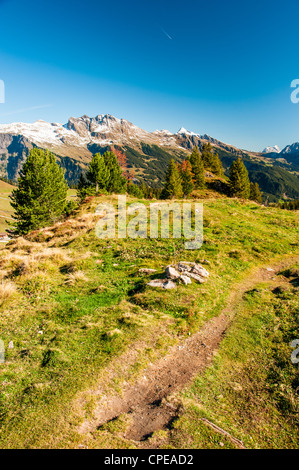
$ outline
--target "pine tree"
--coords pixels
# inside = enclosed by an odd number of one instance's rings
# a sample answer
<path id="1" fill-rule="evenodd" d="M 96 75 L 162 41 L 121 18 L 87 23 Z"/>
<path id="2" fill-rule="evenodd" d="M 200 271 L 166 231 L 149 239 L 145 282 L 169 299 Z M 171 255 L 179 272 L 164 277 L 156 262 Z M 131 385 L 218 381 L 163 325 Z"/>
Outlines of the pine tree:
<path id="1" fill-rule="evenodd" d="M 112 193 L 121 194 L 126 191 L 127 179 L 123 176 L 123 172 L 115 154 L 112 152 L 106 151 L 103 156 L 105 164 L 107 168 L 108 174 L 107 182 L 105 187 L 108 192 Z"/>
<path id="2" fill-rule="evenodd" d="M 230 168 L 229 174 L 229 178 L 230 192 L 232 196 L 248 199 L 250 195 L 250 183 L 247 170 L 242 160 L 239 156 L 238 160 L 234 160 Z"/>
<path id="3" fill-rule="evenodd" d="M 217 153 L 215 155 L 214 153 L 213 160 L 211 166 L 211 171 L 216 175 L 222 177 L 224 176 L 224 171 L 221 160 L 220 159 Z"/>
<path id="4" fill-rule="evenodd" d="M 211 144 L 209 143 L 205 144 L 203 144 L 201 151 L 202 158 L 204 166 L 204 168 L 213 170 L 212 169 L 213 164 L 214 156 Z"/>
<path id="5" fill-rule="evenodd" d="M 197 146 L 195 146 L 189 158 L 192 170 L 192 174 L 194 186 L 195 189 L 200 189 L 204 188 L 205 184 L 204 173 L 204 167 L 202 159 L 199 150 Z"/>
<path id="6" fill-rule="evenodd" d="M 262 202 L 262 194 L 260 190 L 260 188 L 257 182 L 256 183 L 250 182 L 250 195 L 249 199 L 257 202 L 260 203 Z"/>
<path id="7" fill-rule="evenodd" d="M 175 197 L 180 198 L 183 194 L 180 175 L 176 164 L 174 160 L 172 159 L 171 158 L 166 174 L 166 178 L 164 187 L 161 195 L 162 199 L 170 199 Z"/>
<path id="8" fill-rule="evenodd" d="M 96 153 L 93 157 L 91 162 L 89 166 L 89 170 L 88 177 L 91 181 L 95 183 L 96 187 L 95 188 L 96 193 L 98 193 L 99 189 L 105 189 L 109 178 L 109 170 L 106 164 L 104 157 L 100 153 Z"/>
<path id="9" fill-rule="evenodd" d="M 204 168 L 208 169 L 213 173 L 218 176 L 223 176 L 224 172 L 222 164 L 218 154 L 214 154 L 213 149 L 210 143 L 206 143 L 208 144 L 203 144 L 201 152 L 202 152 L 202 161 L 203 159 Z"/>
<path id="10" fill-rule="evenodd" d="M 14 217 L 15 222 L 11 223 L 12 231 L 17 234 L 25 234 L 32 230 L 38 229 L 54 222 L 63 212 L 66 206 L 66 198 L 68 186 L 65 180 L 63 169 L 58 165 L 54 154 L 40 149 L 32 149 L 23 166 L 18 181 L 18 187 L 12 193 L 10 197 L 12 206 L 15 211 Z"/>
<path id="11" fill-rule="evenodd" d="M 189 160 L 184 160 L 180 166 L 179 165 L 179 170 L 181 177 L 182 190 L 183 192 L 184 197 L 185 197 L 189 196 L 192 192 L 194 188 L 194 185 L 192 179 L 192 169 L 191 164 Z"/>

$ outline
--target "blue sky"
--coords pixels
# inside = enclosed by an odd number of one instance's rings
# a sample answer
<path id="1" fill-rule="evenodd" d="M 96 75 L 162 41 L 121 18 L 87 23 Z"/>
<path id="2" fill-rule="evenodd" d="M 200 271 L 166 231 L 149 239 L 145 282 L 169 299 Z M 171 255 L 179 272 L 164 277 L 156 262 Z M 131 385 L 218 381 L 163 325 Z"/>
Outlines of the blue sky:
<path id="1" fill-rule="evenodd" d="M 182 126 L 195 132 L 204 133 L 242 148 L 260 151 L 264 146 L 277 144 L 281 147 L 299 140 L 299 104 L 293 104 L 290 99 L 292 79 L 299 78 L 298 51 L 299 41 L 298 32 L 299 0 L 205 1 L 187 0 L 183 1 L 129 0 L 125 1 L 61 0 L 41 1 L 0 0 L 0 78 L 5 82 L 6 100 L 0 107 L 0 123 L 20 121 L 32 122 L 38 119 L 65 123 L 70 116 L 109 114 L 125 118 L 146 130 L 165 129 L 175 132 Z"/>

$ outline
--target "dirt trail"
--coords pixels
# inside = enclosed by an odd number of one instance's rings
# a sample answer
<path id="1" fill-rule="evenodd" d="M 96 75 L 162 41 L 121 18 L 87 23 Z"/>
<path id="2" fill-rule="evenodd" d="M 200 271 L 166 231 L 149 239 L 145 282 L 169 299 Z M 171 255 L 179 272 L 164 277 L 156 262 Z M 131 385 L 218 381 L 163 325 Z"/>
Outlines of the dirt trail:
<path id="1" fill-rule="evenodd" d="M 144 441 L 156 431 L 162 429 L 167 429 L 180 413 L 180 405 L 174 401 L 168 402 L 167 397 L 181 390 L 191 381 L 194 376 L 204 370 L 212 361 L 213 355 L 217 350 L 222 338 L 234 315 L 244 293 L 253 288 L 258 282 L 274 280 L 276 273 L 299 260 L 299 256 L 295 257 L 287 257 L 281 262 L 253 270 L 246 279 L 234 286 L 224 309 L 219 317 L 214 318 L 207 322 L 201 330 L 170 349 L 166 356 L 148 367 L 141 378 L 134 384 L 128 385 L 120 396 L 102 397 L 94 413 L 94 419 L 85 421 L 80 427 L 79 432 L 85 434 L 99 428 L 104 424 L 115 419 L 122 414 L 128 413 L 130 418 L 130 424 L 124 437 L 136 441 Z"/>

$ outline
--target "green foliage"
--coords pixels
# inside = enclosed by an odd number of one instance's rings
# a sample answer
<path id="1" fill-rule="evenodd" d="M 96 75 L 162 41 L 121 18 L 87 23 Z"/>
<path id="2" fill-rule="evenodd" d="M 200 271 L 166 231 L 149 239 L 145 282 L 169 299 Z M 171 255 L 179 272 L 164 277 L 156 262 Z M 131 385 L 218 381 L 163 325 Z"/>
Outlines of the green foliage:
<path id="1" fill-rule="evenodd" d="M 292 210 L 298 210 L 299 208 L 299 199 L 291 201 L 286 201 L 282 203 L 279 204 L 279 207 L 283 209 Z"/>
<path id="2" fill-rule="evenodd" d="M 123 175 L 123 171 L 119 164 L 116 156 L 113 152 L 107 151 L 102 155 L 98 153 L 94 155 L 89 166 L 89 170 L 86 174 L 81 173 L 78 185 L 78 196 L 82 202 L 87 196 L 95 195 L 100 191 L 102 193 L 112 193 L 121 194 L 126 191 L 127 181 Z"/>
<path id="3" fill-rule="evenodd" d="M 203 144 L 201 152 L 202 152 L 202 157 L 203 163 L 205 168 L 211 170 L 215 175 L 219 176 L 223 176 L 224 172 L 221 161 L 218 155 L 219 154 L 214 154 L 213 149 L 210 143 L 206 143 L 208 144 Z"/>
<path id="4" fill-rule="evenodd" d="M 204 188 L 205 184 L 204 173 L 204 165 L 199 150 L 197 146 L 195 146 L 190 156 L 190 162 L 192 170 L 193 181 L 195 190 L 196 189 L 200 189 Z"/>
<path id="5" fill-rule="evenodd" d="M 105 152 L 103 156 L 105 164 L 108 170 L 108 176 L 106 184 L 104 188 L 110 193 L 122 194 L 126 191 L 126 187 L 127 183 L 126 178 L 122 175 L 122 170 L 118 162 L 116 155 L 112 152 L 107 151 L 109 152 Z"/>
<path id="6" fill-rule="evenodd" d="M 144 194 L 141 188 L 137 185 L 130 182 L 127 186 L 127 192 L 128 194 L 137 198 L 143 198 L 144 196 Z"/>
<path id="7" fill-rule="evenodd" d="M 25 234 L 32 230 L 40 228 L 50 224 L 57 220 L 64 211 L 66 204 L 66 197 L 68 187 L 64 176 L 64 172 L 57 164 L 54 154 L 40 149 L 32 149 L 21 171 L 18 181 L 18 187 L 12 193 L 10 197 L 12 206 L 15 211 L 14 218 L 15 222 L 11 224 L 14 233 L 19 234 Z"/>
<path id="8" fill-rule="evenodd" d="M 250 195 L 250 183 L 247 170 L 241 158 L 239 158 L 232 163 L 229 174 L 230 182 L 229 181 L 230 187 L 230 191 L 232 196 L 248 199 Z"/>
<path id="9" fill-rule="evenodd" d="M 256 183 L 250 182 L 250 195 L 249 199 L 257 202 L 260 203 L 262 202 L 262 194 L 259 187 L 258 183 Z"/>
<path id="10" fill-rule="evenodd" d="M 162 199 L 170 199 L 176 197 L 182 197 L 183 193 L 180 175 L 178 168 L 174 160 L 172 159 L 168 167 L 166 175 L 166 179 L 164 187 L 161 195 Z"/>
<path id="11" fill-rule="evenodd" d="M 106 186 L 108 182 L 109 175 L 109 171 L 108 167 L 105 163 L 105 161 L 104 157 L 100 153 L 96 153 L 93 157 L 91 162 L 89 166 L 89 178 L 94 184 L 95 182 L 95 190 L 97 194 L 99 190 L 99 189 L 103 189 L 107 187 Z"/>
<path id="12" fill-rule="evenodd" d="M 181 179 L 182 188 L 184 197 L 185 197 L 189 196 L 192 192 L 194 188 L 194 185 L 192 179 L 192 171 L 191 164 L 189 160 L 184 160 L 180 166 L 179 167 L 179 168 Z"/>

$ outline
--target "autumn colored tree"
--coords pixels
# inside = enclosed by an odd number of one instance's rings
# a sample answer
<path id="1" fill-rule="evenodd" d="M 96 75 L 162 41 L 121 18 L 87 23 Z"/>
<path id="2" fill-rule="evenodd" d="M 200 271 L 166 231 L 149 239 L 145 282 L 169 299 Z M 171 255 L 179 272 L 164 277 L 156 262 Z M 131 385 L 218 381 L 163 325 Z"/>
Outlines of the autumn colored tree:
<path id="1" fill-rule="evenodd" d="M 185 197 L 189 196 L 192 192 L 194 188 L 194 186 L 192 178 L 192 169 L 191 164 L 189 160 L 184 160 L 180 166 L 179 164 L 179 170 L 181 178 L 182 189 L 184 197 Z"/>

